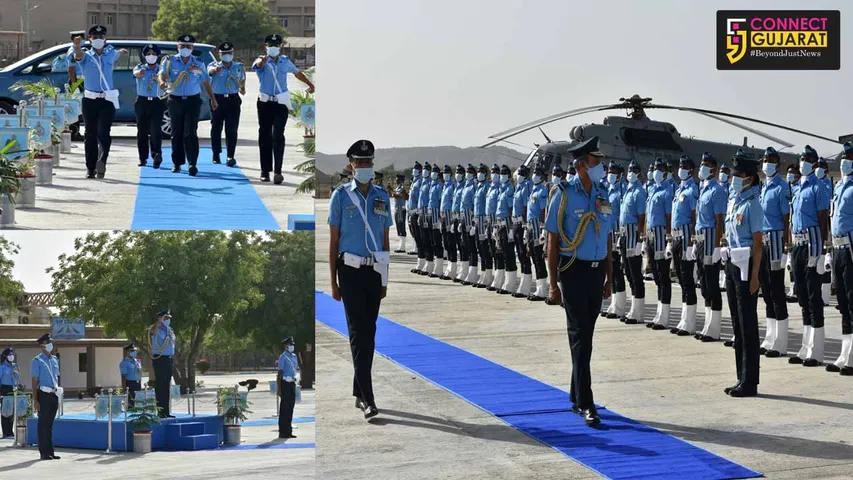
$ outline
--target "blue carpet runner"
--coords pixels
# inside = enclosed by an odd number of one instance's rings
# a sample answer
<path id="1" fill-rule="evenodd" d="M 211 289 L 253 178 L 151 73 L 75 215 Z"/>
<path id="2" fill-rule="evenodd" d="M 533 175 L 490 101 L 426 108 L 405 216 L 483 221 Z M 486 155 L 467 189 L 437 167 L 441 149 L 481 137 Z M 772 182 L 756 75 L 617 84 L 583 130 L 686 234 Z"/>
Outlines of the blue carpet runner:
<path id="1" fill-rule="evenodd" d="M 198 162 L 199 174 L 194 178 L 188 175 L 188 165 L 183 165 L 181 173 L 171 173 L 171 149 L 165 146 L 162 151 L 164 162 L 158 170 L 153 169 L 151 159 L 146 167 L 140 167 L 140 177 L 131 229 L 136 230 L 279 230 L 280 226 L 262 201 L 254 187 L 239 167 L 230 168 L 223 164 L 217 165 L 212 163 L 212 150 L 208 147 L 201 147 Z"/>
<path id="2" fill-rule="evenodd" d="M 672 479 L 715 480 L 762 477 L 761 474 L 672 436 L 608 410 L 601 410 L 602 425 L 596 428 L 587 427 L 580 416 L 570 412 L 569 393 L 379 316 L 377 323 L 376 352 L 421 377 L 497 417 L 509 425 L 605 477 L 613 479 Z M 343 305 L 324 293 L 317 291 L 315 296 L 316 320 L 344 336 L 348 336 Z"/>
<path id="3" fill-rule="evenodd" d="M 315 443 L 275 443 L 271 444 L 244 444 L 232 446 L 221 446 L 216 450 L 242 450 L 265 449 L 294 449 L 315 448 Z"/>

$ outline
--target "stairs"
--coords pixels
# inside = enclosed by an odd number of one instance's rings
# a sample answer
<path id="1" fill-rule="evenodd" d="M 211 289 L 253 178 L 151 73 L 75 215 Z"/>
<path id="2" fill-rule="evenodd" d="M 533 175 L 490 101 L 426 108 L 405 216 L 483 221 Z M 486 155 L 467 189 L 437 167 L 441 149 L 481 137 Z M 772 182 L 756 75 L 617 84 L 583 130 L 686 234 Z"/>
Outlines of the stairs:
<path id="1" fill-rule="evenodd" d="M 219 448 L 219 436 L 215 434 L 205 433 L 205 424 L 201 422 L 173 422 L 165 425 L 166 429 L 166 446 L 168 450 L 185 451 L 193 451 Z"/>

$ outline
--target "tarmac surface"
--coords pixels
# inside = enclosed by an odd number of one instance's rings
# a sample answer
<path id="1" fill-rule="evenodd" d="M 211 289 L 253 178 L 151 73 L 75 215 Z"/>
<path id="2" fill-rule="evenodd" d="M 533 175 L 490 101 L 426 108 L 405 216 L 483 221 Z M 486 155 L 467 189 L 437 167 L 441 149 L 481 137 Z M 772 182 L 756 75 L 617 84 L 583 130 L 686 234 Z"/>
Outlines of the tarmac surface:
<path id="1" fill-rule="evenodd" d="M 113 139 L 108 160 L 106 178 L 100 180 L 86 179 L 86 173 L 83 142 L 73 142 L 71 153 L 61 155 L 60 167 L 54 167 L 53 184 L 36 186 L 36 208 L 16 208 L 16 225 L 6 228 L 27 229 L 74 229 L 97 230 L 129 229 L 131 225 L 140 177 L 135 126 L 114 126 L 111 130 Z M 284 184 L 260 183 L 260 168 L 258 146 L 258 126 L 256 106 L 259 85 L 256 75 L 250 74 L 247 79 L 238 134 L 237 150 L 235 154 L 238 165 L 249 179 L 265 205 L 283 230 L 288 228 L 288 214 L 309 215 L 313 212 L 313 197 L 309 194 L 297 194 L 295 189 L 308 175 L 295 171 L 294 167 L 308 159 L 300 148 L 303 137 L 303 130 L 295 126 L 293 119 L 289 119 L 285 131 L 286 146 L 283 166 Z M 201 121 L 198 131 L 201 147 L 210 146 L 210 121 Z M 302 91 L 307 87 L 289 73 L 288 86 L 291 91 Z M 171 169 L 171 159 L 165 158 L 161 168 Z M 164 140 L 163 147 L 170 146 L 170 140 Z M 188 182 L 199 180 L 186 176 Z M 225 148 L 224 131 L 221 147 Z"/>
<path id="2" fill-rule="evenodd" d="M 706 343 L 600 317 L 597 323 L 592 364 L 593 388 L 597 404 L 776 479 L 849 479 L 853 463 L 853 378 L 826 372 L 823 367 L 808 368 L 779 359 L 762 358 L 759 397 L 739 399 L 726 396 L 722 389 L 735 383 L 734 352 L 720 343 Z M 321 441 L 317 459 L 319 478 L 434 479 L 601 478 L 598 474 L 512 428 L 465 401 L 379 356 L 374 360 L 373 379 L 380 415 L 368 423 L 352 404 L 352 361 L 347 339 L 318 323 L 317 423 Z M 571 364 L 563 309 L 410 273 L 416 257 L 393 253 L 388 291 L 379 315 L 564 390 L 569 390 Z M 316 289 L 329 293 L 327 201 L 317 202 L 315 213 L 317 218 Z M 828 340 L 826 360 L 834 360 L 840 349 L 840 315 L 833 307 L 825 308 Z M 797 353 L 802 329 L 799 307 L 791 303 L 789 352 Z M 656 292 L 653 282 L 646 282 L 646 320 L 654 316 Z M 670 326 L 676 326 L 680 313 L 680 288 L 674 284 Z M 731 333 L 728 307 L 724 305 L 723 338 Z M 759 298 L 759 318 L 763 339 L 764 304 Z M 397 247 L 396 231 L 391 228 L 391 250 Z M 698 326 L 703 322 L 700 308 Z"/>
<path id="3" fill-rule="evenodd" d="M 0 440 L 0 474 L 4 477 L 39 478 L 69 478 L 106 479 L 136 477 L 167 479 L 221 479 L 242 477 L 263 479 L 300 478 L 314 478 L 315 448 L 224 450 L 207 450 L 191 452 L 174 452 L 158 451 L 146 454 L 127 452 L 107 454 L 100 451 L 57 448 L 56 453 L 62 459 L 51 461 L 40 461 L 37 447 L 13 448 L 11 439 Z M 271 373 L 241 374 L 202 375 L 197 378 L 205 384 L 196 397 L 196 411 L 200 413 L 216 413 L 215 388 L 221 385 L 233 385 L 244 379 L 254 378 L 259 380 L 258 388 L 249 393 L 250 411 L 249 420 L 276 419 L 276 397 L 268 391 L 268 382 L 276 377 Z M 294 423 L 294 434 L 298 438 L 288 440 L 278 439 L 278 425 L 245 426 L 241 427 L 242 445 L 268 446 L 280 443 L 315 443 L 315 425 L 312 420 L 302 423 Z M 315 391 L 303 391 L 303 401 L 295 406 L 294 418 L 315 417 Z M 94 400 L 65 400 L 64 409 L 65 414 L 94 412 Z M 173 410 L 178 413 L 186 412 L 186 400 L 173 402 Z"/>

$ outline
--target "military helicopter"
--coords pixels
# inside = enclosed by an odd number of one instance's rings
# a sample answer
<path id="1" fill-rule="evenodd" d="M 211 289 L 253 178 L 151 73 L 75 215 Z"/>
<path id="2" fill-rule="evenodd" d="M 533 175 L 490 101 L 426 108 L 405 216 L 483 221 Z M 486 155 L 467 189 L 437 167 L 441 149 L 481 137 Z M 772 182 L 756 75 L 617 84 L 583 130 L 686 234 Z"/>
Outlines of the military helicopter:
<path id="1" fill-rule="evenodd" d="M 636 94 L 628 98 L 619 98 L 620 103 L 585 107 L 549 116 L 490 136 L 491 141 L 479 147 L 485 148 L 536 128 L 543 134 L 547 143 L 537 146 L 529 155 L 523 164 L 530 166 L 537 162 L 548 172 L 556 162 L 566 169 L 571 161 L 571 155 L 565 154 L 569 148 L 586 139 L 599 136 L 599 148 L 608 159 L 625 166 L 634 158 L 640 163 L 644 173 L 658 156 L 666 161 L 672 159 L 677 160 L 685 153 L 698 162 L 704 152 L 711 152 L 721 163 L 728 162 L 739 147 L 749 156 L 757 159 L 762 157 L 765 149 L 748 146 L 746 136 L 742 145 L 696 139 L 682 136 L 672 123 L 651 120 L 645 113 L 645 109 L 661 109 L 693 112 L 732 125 L 788 148 L 793 147 L 793 144 L 732 120 L 737 119 L 770 126 L 822 140 L 841 144 L 844 138 L 834 139 L 785 126 L 730 113 L 687 107 L 653 104 L 651 99 Z M 628 116 L 607 116 L 601 124 L 586 124 L 573 127 L 570 131 L 570 141 L 552 141 L 540 127 L 550 123 L 587 113 L 620 109 L 628 110 Z M 785 165 L 799 161 L 799 154 L 779 151 L 781 163 Z M 830 170 L 836 170 L 841 154 L 835 154 L 827 158 Z"/>

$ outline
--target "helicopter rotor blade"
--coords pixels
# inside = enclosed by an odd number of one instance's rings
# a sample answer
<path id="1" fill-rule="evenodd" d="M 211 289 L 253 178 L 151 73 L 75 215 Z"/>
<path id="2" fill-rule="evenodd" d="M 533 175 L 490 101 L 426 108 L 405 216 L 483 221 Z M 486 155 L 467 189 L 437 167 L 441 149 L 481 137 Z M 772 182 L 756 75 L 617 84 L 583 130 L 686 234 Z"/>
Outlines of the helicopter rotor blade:
<path id="1" fill-rule="evenodd" d="M 550 139 L 541 127 L 539 127 L 539 130 L 542 134 L 546 140 L 547 143 L 552 143 L 551 139 Z"/>
<path id="2" fill-rule="evenodd" d="M 516 146 L 527 149 L 531 150 L 535 149 L 528 146 L 524 145 L 514 142 L 507 140 L 502 140 L 503 142 Z M 538 148 L 538 147 L 539 146 L 535 147 Z"/>
<path id="3" fill-rule="evenodd" d="M 838 140 L 786 126 L 757 119 L 740 115 L 717 111 L 688 107 L 684 107 L 665 105 L 651 104 L 645 106 L 645 108 L 666 109 L 685 111 L 694 113 L 732 118 L 760 124 L 773 127 L 814 138 L 837 144 L 840 143 Z"/>
<path id="4" fill-rule="evenodd" d="M 489 136 L 490 139 L 496 139 L 502 137 L 501 139 L 508 138 L 538 127 L 560 120 L 585 113 L 610 109 L 624 108 L 624 104 L 611 104 L 609 105 L 589 106 L 560 113 L 545 117 L 539 119 Z"/>
<path id="5" fill-rule="evenodd" d="M 792 148 L 794 145 L 786 141 L 770 135 L 748 126 L 722 117 L 718 117 L 718 116 L 700 112 L 692 112 L 706 117 L 731 125 L 749 132 L 784 146 L 786 148 Z"/>

